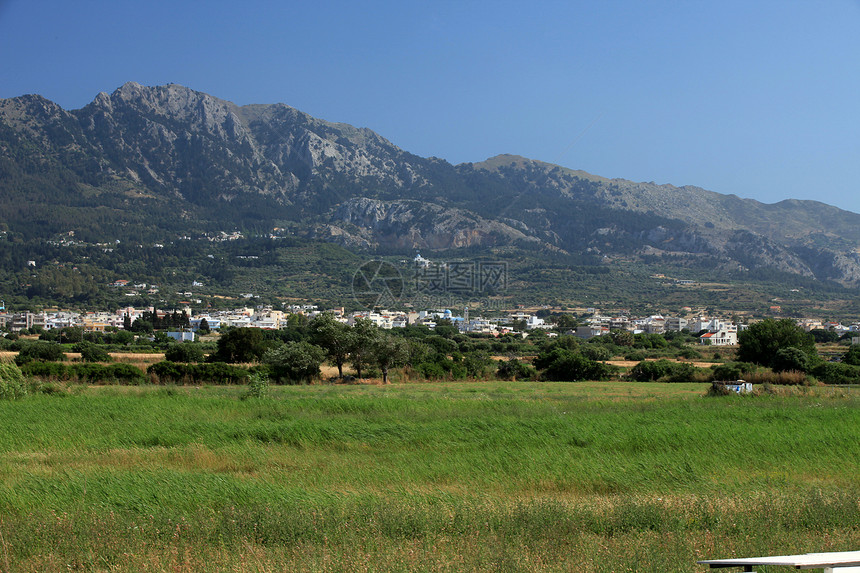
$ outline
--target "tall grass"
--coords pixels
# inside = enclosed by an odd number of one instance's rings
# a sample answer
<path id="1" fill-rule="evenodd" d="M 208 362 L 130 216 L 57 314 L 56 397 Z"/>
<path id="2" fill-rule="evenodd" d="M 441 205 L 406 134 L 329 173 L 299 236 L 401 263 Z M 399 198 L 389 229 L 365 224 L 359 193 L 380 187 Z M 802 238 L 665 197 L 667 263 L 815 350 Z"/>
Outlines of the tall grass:
<path id="1" fill-rule="evenodd" d="M 0 404 L 0 564 L 5 551 L 14 571 L 76 569 L 103 571 L 183 570 L 192 571 L 372 570 L 433 571 L 692 571 L 695 560 L 736 554 L 853 549 L 860 540 L 856 446 L 860 441 L 860 395 L 808 388 L 794 396 L 703 398 L 705 385 L 606 384 L 592 387 L 571 384 L 465 383 L 441 385 L 271 388 L 269 398 L 240 400 L 245 388 L 97 388 L 63 397 L 37 396 Z"/>

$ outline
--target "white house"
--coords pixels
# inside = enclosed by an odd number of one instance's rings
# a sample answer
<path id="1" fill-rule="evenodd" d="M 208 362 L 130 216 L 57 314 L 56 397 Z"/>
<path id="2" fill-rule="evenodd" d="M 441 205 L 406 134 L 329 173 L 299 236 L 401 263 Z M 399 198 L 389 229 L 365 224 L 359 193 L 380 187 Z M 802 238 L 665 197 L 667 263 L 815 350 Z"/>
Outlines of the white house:
<path id="1" fill-rule="evenodd" d="M 702 345 L 721 346 L 733 346 L 737 344 L 738 340 L 736 327 L 734 330 L 721 330 L 714 332 L 709 332 L 705 333 L 700 336 L 700 342 Z"/>

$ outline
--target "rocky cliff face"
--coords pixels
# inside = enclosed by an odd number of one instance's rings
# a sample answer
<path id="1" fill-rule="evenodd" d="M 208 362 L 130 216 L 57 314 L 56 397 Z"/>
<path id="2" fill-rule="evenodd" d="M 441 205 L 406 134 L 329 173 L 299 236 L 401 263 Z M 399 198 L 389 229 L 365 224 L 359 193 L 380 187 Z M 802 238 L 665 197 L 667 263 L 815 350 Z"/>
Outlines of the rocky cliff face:
<path id="1" fill-rule="evenodd" d="M 81 220 L 98 219 L 91 232 L 109 224 L 126 229 L 142 224 L 172 232 L 197 224 L 269 227 L 291 220 L 296 231 L 359 248 L 396 250 L 495 247 L 514 243 L 562 252 L 687 257 L 694 260 L 709 256 L 729 267 L 770 268 L 860 285 L 860 216 L 816 202 L 785 201 L 771 206 L 697 188 L 613 180 L 515 156 L 502 155 L 481 163 L 453 166 L 439 159 L 418 157 L 402 150 L 369 129 L 319 120 L 283 104 L 240 106 L 179 85 L 148 87 L 129 82 L 111 94 L 101 93 L 84 109 L 68 111 L 37 95 L 0 101 L 0 214 L 7 226 L 26 226 L 55 200 L 58 206 L 50 215 L 39 215 L 57 231 L 73 230 Z"/>

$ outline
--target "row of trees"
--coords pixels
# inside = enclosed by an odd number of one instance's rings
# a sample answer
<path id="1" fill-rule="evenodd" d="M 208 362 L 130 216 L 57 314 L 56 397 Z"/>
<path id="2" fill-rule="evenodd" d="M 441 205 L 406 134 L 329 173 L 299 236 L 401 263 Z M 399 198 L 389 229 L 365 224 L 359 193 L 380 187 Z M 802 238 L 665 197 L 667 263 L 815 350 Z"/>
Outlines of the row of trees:
<path id="1" fill-rule="evenodd" d="M 296 329 L 295 338 L 278 343 L 266 338 L 266 334 L 260 329 L 240 328 L 228 331 L 219 338 L 216 351 L 210 357 L 210 361 L 234 363 L 247 363 L 260 361 L 269 366 L 272 374 L 277 380 L 294 381 L 307 381 L 320 374 L 320 365 L 327 359 L 338 368 L 338 377 L 343 378 L 343 368 L 348 362 L 355 369 L 358 379 L 362 377 L 368 367 L 377 367 L 381 373 L 383 382 L 387 383 L 391 369 L 405 365 L 411 357 L 409 341 L 378 328 L 369 320 L 358 318 L 353 327 L 337 321 L 332 314 L 324 313 L 305 326 Z"/>

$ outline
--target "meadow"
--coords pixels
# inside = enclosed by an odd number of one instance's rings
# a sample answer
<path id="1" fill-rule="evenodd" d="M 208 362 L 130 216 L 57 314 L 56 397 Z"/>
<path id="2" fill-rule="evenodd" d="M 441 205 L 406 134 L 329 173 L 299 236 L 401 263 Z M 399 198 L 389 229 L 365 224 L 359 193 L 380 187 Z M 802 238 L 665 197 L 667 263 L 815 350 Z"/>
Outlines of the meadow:
<path id="1" fill-rule="evenodd" d="M 14 401 L 0 401 L 0 571 L 607 571 L 704 571 L 696 559 L 860 549 L 860 393 L 857 389 L 793 388 L 776 395 L 705 397 L 706 385 L 615 382 L 583 383 L 451 382 L 418 384 L 271 387 L 267 397 L 243 399 L 245 387 L 71 387 Z"/>

